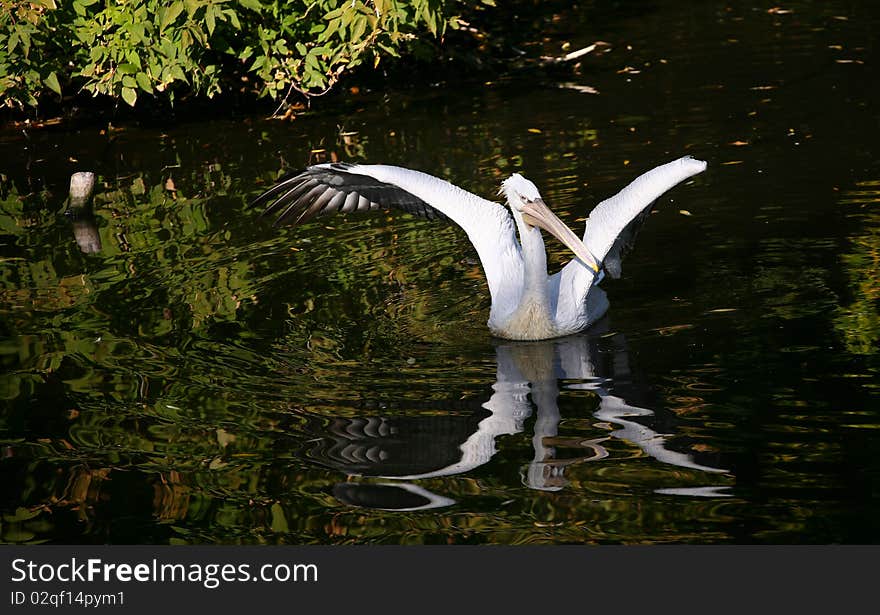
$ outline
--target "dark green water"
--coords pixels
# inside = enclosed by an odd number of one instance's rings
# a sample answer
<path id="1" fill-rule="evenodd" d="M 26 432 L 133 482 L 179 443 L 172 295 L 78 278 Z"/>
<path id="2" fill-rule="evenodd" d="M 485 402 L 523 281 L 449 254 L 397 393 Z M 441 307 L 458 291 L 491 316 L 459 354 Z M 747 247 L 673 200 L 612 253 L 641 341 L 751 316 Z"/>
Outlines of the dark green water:
<path id="1" fill-rule="evenodd" d="M 713 3 L 584 3 L 546 23 L 547 42 L 521 46 L 532 57 L 601 40 L 611 44 L 584 59 L 579 73 L 568 68 L 512 70 L 490 83 L 360 93 L 284 124 L 256 117 L 142 128 L 130 124 L 108 135 L 93 127 L 0 133 L 0 399 L 0 540 L 8 542 L 123 543 L 833 543 L 880 543 L 880 360 L 880 210 L 878 12 L 869 2 L 791 3 L 782 14 L 770 2 L 750 7 Z M 593 330 L 564 340 L 519 344 L 493 340 L 485 327 L 490 298 L 474 253 L 462 232 L 399 215 L 324 218 L 300 229 L 274 229 L 246 204 L 286 166 L 300 167 L 321 156 L 404 165 L 441 175 L 488 198 L 511 171 L 523 172 L 570 225 L 643 171 L 687 153 L 709 161 L 708 171 L 662 197 L 624 265 L 623 280 L 603 282 L 612 304 L 608 317 Z M 69 175 L 82 168 L 100 175 L 93 213 L 101 250 L 85 254 L 74 238 L 88 236 L 90 218 L 73 221 L 63 213 Z M 558 243 L 548 242 L 554 268 L 567 258 Z M 594 86 L 596 96 L 570 87 Z"/>

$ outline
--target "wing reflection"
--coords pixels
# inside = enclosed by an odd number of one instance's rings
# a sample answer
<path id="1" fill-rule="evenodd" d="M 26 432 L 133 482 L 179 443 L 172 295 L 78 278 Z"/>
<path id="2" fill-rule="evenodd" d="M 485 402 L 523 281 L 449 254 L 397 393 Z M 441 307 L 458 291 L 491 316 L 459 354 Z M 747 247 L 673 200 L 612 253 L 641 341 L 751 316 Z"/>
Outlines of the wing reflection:
<path id="1" fill-rule="evenodd" d="M 538 342 L 499 342 L 496 348 L 497 371 L 490 398 L 478 408 L 434 414 L 422 413 L 411 416 L 338 417 L 311 429 L 318 432 L 309 454 L 314 460 L 352 475 L 411 481 L 468 473 L 489 462 L 496 453 L 499 437 L 525 432 L 526 422 L 535 414 L 532 442 L 534 456 L 522 470 L 523 484 L 536 490 L 557 491 L 569 484 L 564 474 L 568 466 L 613 458 L 607 447 L 614 438 L 634 445 L 661 464 L 712 474 L 722 473 L 728 470 L 698 461 L 694 456 L 669 448 L 670 434 L 661 433 L 644 423 L 658 421 L 654 411 L 627 402 L 644 396 L 631 374 L 625 337 L 621 334 L 603 338 L 594 332 Z M 407 482 L 377 484 L 348 482 L 338 484 L 333 494 L 346 503 L 395 510 L 413 510 L 451 505 L 454 501 Z M 602 436 L 591 440 L 559 436 L 559 394 L 567 390 L 587 390 L 599 400 L 592 417 L 612 426 Z M 657 493 L 725 498 L 722 485 L 658 489 Z M 567 451 L 570 456 L 561 456 L 559 449 Z"/>
<path id="2" fill-rule="evenodd" d="M 452 499 L 435 494 L 422 487 L 407 482 L 393 483 L 365 483 L 350 482 L 346 483 L 337 483 L 333 488 L 332 493 L 338 500 L 349 505 L 402 512 L 424 510 L 449 506 L 456 502 Z"/>

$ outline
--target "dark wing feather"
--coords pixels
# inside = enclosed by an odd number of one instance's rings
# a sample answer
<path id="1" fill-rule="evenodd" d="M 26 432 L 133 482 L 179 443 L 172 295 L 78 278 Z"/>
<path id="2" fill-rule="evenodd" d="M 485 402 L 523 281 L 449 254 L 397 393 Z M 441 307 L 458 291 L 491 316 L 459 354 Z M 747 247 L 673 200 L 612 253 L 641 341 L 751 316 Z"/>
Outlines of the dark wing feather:
<path id="1" fill-rule="evenodd" d="M 352 172 L 355 165 L 343 163 L 313 166 L 283 179 L 255 199 L 251 205 L 257 206 L 269 204 L 262 215 L 278 214 L 275 224 L 289 223 L 302 224 L 318 216 L 341 212 L 365 212 L 393 207 L 429 220 L 448 220 L 447 216 L 409 192 L 393 184 L 380 181 L 370 176 Z"/>
<path id="2" fill-rule="evenodd" d="M 651 212 L 656 201 L 656 199 L 642 211 L 631 221 L 627 224 L 615 240 L 611 248 L 603 261 L 603 267 L 608 274 L 614 279 L 619 279 L 622 272 L 622 260 L 631 250 L 638 232 Z"/>

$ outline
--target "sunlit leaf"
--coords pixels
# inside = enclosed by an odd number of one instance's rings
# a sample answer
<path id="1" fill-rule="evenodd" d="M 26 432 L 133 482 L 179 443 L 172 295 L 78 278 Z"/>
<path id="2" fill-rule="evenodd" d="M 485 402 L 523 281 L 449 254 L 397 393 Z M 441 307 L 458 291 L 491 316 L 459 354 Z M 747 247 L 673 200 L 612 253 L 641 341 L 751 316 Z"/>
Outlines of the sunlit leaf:
<path id="1" fill-rule="evenodd" d="M 170 6 L 166 7 L 161 17 L 160 26 L 160 31 L 164 30 L 180 16 L 184 9 L 183 2 L 179 1 L 172 2 Z"/>
<path id="2" fill-rule="evenodd" d="M 263 7 L 259 0 L 239 0 L 239 4 L 253 11 L 257 12 L 261 12 Z"/>
<path id="3" fill-rule="evenodd" d="M 137 94 L 136 90 L 130 87 L 123 87 L 122 90 L 121 95 L 124 101 L 128 104 L 133 107 L 135 105 L 137 98 Z"/>
<path id="4" fill-rule="evenodd" d="M 152 85 L 150 79 L 144 72 L 140 72 L 135 75 L 138 86 L 145 92 L 150 93 L 152 92 Z"/>
<path id="5" fill-rule="evenodd" d="M 209 34 L 213 34 L 216 24 L 215 20 L 214 7 L 208 6 L 205 13 L 205 19 Z"/>
<path id="6" fill-rule="evenodd" d="M 56 73 L 53 70 L 45 79 L 44 81 L 45 85 L 55 92 L 60 96 L 62 92 Z"/>

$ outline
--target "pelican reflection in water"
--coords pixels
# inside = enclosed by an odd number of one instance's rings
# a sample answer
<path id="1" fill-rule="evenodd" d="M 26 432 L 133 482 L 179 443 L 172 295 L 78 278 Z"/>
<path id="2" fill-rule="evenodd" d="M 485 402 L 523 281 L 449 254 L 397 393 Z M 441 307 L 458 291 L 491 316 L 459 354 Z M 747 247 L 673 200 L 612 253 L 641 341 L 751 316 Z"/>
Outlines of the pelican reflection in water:
<path id="1" fill-rule="evenodd" d="M 381 482 L 350 482 L 337 484 L 333 494 L 344 503 L 383 509 L 412 510 L 452 505 L 452 499 L 432 492 L 410 481 L 470 473 L 496 456 L 498 439 L 524 432 L 529 419 L 535 414 L 532 459 L 523 463 L 523 483 L 534 490 L 556 491 L 567 487 L 566 470 L 573 465 L 598 462 L 611 464 L 621 461 L 613 440 L 639 448 L 646 461 L 651 460 L 689 473 L 669 472 L 674 484 L 654 490 L 659 493 L 712 497 L 725 496 L 723 484 L 693 486 L 727 470 L 670 447 L 670 437 L 644 424 L 659 418 L 652 410 L 629 403 L 623 396 L 641 396 L 630 371 L 625 338 L 619 333 L 608 339 L 581 334 L 551 341 L 499 343 L 496 347 L 497 369 L 491 396 L 484 402 L 438 414 L 433 412 L 400 416 L 376 414 L 352 418 L 334 417 L 329 426 L 322 420 L 312 425 L 317 439 L 311 441 L 308 455 L 315 461 L 352 475 L 392 479 Z M 593 417 L 607 425 L 596 438 L 560 438 L 558 397 L 576 389 L 589 391 L 599 398 Z M 564 448 L 572 456 L 562 457 L 557 451 Z M 688 485 L 679 484 L 684 476 Z"/>
<path id="2" fill-rule="evenodd" d="M 312 166 L 268 189 L 255 200 L 254 205 L 267 205 L 266 214 L 278 213 L 277 222 L 305 223 L 316 216 L 339 212 L 372 211 L 394 207 L 425 219 L 451 221 L 463 229 L 476 250 L 485 274 L 491 299 L 488 327 L 494 336 L 507 339 L 536 340 L 560 337 L 581 331 L 602 317 L 609 307 L 606 295 L 597 286 L 607 271 L 613 278 L 620 276 L 620 259 L 655 200 L 672 187 L 707 168 L 705 162 L 686 156 L 643 173 L 618 194 L 600 203 L 589 213 L 582 241 L 547 207 L 534 183 L 515 173 L 501 184 L 509 208 L 475 195 L 441 179 L 420 172 L 394 166 L 333 163 Z M 548 276 L 546 254 L 540 228 L 557 238 L 576 256 L 556 274 Z"/>

